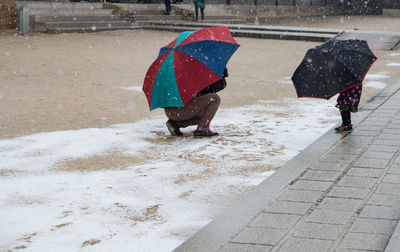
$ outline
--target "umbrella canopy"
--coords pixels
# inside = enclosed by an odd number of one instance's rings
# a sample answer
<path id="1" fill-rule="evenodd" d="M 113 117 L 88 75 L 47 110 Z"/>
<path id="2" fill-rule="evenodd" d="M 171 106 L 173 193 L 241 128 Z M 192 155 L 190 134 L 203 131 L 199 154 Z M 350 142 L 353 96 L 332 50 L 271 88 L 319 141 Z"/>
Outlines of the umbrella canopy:
<path id="1" fill-rule="evenodd" d="M 167 45 L 161 48 L 157 58 L 148 70 L 144 80 L 143 89 L 149 104 L 150 110 L 161 107 L 182 107 L 189 103 L 197 93 L 216 81 L 222 79 L 224 70 L 229 59 L 240 45 L 233 39 L 228 27 L 210 27 L 195 31 L 187 31 L 182 33 L 175 39 Z"/>
<path id="2" fill-rule="evenodd" d="M 300 65 L 299 65 L 291 78 L 295 87 L 298 97 L 311 97 L 329 99 L 336 94 L 345 90 L 363 81 L 370 68 L 377 58 L 370 49 L 366 41 L 353 39 L 349 40 L 341 40 L 331 39 L 323 44 L 312 49 L 308 50 Z"/>

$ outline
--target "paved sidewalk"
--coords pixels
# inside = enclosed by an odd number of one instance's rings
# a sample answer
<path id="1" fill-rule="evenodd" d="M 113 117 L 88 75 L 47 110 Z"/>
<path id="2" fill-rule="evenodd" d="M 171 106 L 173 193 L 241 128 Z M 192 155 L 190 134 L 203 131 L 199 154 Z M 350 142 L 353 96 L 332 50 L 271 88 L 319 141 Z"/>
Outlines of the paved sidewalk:
<path id="1" fill-rule="evenodd" d="M 398 226 L 400 213 L 400 78 L 362 106 L 359 113 L 353 115 L 353 121 L 356 125 L 355 131 L 347 135 L 335 134 L 333 128 L 280 169 L 180 246 L 173 251 L 284 251 L 292 252 L 331 251 L 385 251 L 389 252 L 400 251 L 400 225 Z"/>

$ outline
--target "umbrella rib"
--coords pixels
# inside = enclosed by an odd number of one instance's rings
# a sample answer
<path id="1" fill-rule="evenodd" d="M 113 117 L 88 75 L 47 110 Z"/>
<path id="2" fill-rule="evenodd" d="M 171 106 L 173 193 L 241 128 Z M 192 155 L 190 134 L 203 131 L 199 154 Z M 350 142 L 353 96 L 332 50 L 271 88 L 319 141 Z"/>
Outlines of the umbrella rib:
<path id="1" fill-rule="evenodd" d="M 333 59 L 339 63 L 341 63 L 344 68 L 347 69 L 358 81 L 358 79 L 350 69 L 338 58 L 331 54 Z M 344 50 L 347 51 L 355 51 L 353 50 Z M 370 55 L 363 53 L 365 55 L 370 56 Z M 376 59 L 376 57 L 374 57 L 374 60 L 373 63 Z"/>

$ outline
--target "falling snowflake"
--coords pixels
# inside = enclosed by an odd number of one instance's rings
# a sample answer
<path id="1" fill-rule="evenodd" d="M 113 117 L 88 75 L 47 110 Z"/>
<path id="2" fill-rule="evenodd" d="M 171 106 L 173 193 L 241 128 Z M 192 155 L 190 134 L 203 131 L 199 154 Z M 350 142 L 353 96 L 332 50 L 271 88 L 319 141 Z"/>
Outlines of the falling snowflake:
<path id="1" fill-rule="evenodd" d="M 62 102 L 58 101 L 57 106 L 57 110 L 62 110 L 63 109 L 63 105 Z"/>

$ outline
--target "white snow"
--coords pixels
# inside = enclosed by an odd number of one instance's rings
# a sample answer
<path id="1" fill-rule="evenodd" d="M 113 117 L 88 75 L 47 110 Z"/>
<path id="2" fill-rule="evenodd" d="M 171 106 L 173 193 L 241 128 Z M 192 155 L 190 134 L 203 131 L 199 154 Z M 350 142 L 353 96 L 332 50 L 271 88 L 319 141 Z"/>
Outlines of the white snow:
<path id="1" fill-rule="evenodd" d="M 279 83 L 286 84 L 293 84 L 293 83 L 291 79 L 291 77 L 281 77 Z"/>
<path id="2" fill-rule="evenodd" d="M 206 224 L 221 211 L 244 193 L 272 174 L 273 170 L 278 168 L 339 121 L 339 114 L 332 100 L 328 101 L 313 99 L 295 99 L 276 104 L 269 102 L 260 102 L 252 106 L 219 110 L 211 127 L 221 135 L 210 139 L 199 139 L 191 136 L 192 128 L 183 129 L 185 137 L 170 137 L 165 125 L 166 118 L 159 117 L 130 124 L 121 124 L 106 128 L 98 128 L 42 133 L 0 141 L 0 251 L 6 251 L 25 247 L 24 251 L 170 251 Z M 106 156 L 113 153 L 130 157 L 132 162 L 112 168 L 113 162 L 109 161 L 110 168 L 93 170 L 82 162 L 80 171 L 65 169 L 63 165 L 72 160 Z"/>
<path id="3" fill-rule="evenodd" d="M 368 81 L 364 83 L 365 88 L 366 87 L 370 87 L 378 89 L 382 89 L 386 87 L 387 85 L 386 83 L 379 81 Z"/>
<path id="4" fill-rule="evenodd" d="M 389 77 L 387 74 L 387 72 L 379 72 L 375 74 L 367 74 L 365 78 L 365 81 L 363 85 L 366 87 L 371 87 L 377 89 L 382 89 L 386 87 L 387 85 L 387 83 L 378 80 L 390 78 Z"/>
<path id="5" fill-rule="evenodd" d="M 120 87 L 120 88 L 125 90 L 138 92 L 142 92 L 142 87 L 140 86 L 128 86 L 124 87 Z"/>
<path id="6" fill-rule="evenodd" d="M 365 80 L 373 80 L 386 79 L 390 77 L 387 72 L 381 72 L 374 74 L 370 74 L 370 73 L 365 76 Z"/>
<path id="7" fill-rule="evenodd" d="M 397 66 L 395 67 L 400 66 L 400 63 L 398 62 L 392 62 L 385 64 L 388 66 Z"/>
<path id="8" fill-rule="evenodd" d="M 400 56 L 400 53 L 390 53 L 389 55 L 393 57 Z"/>

